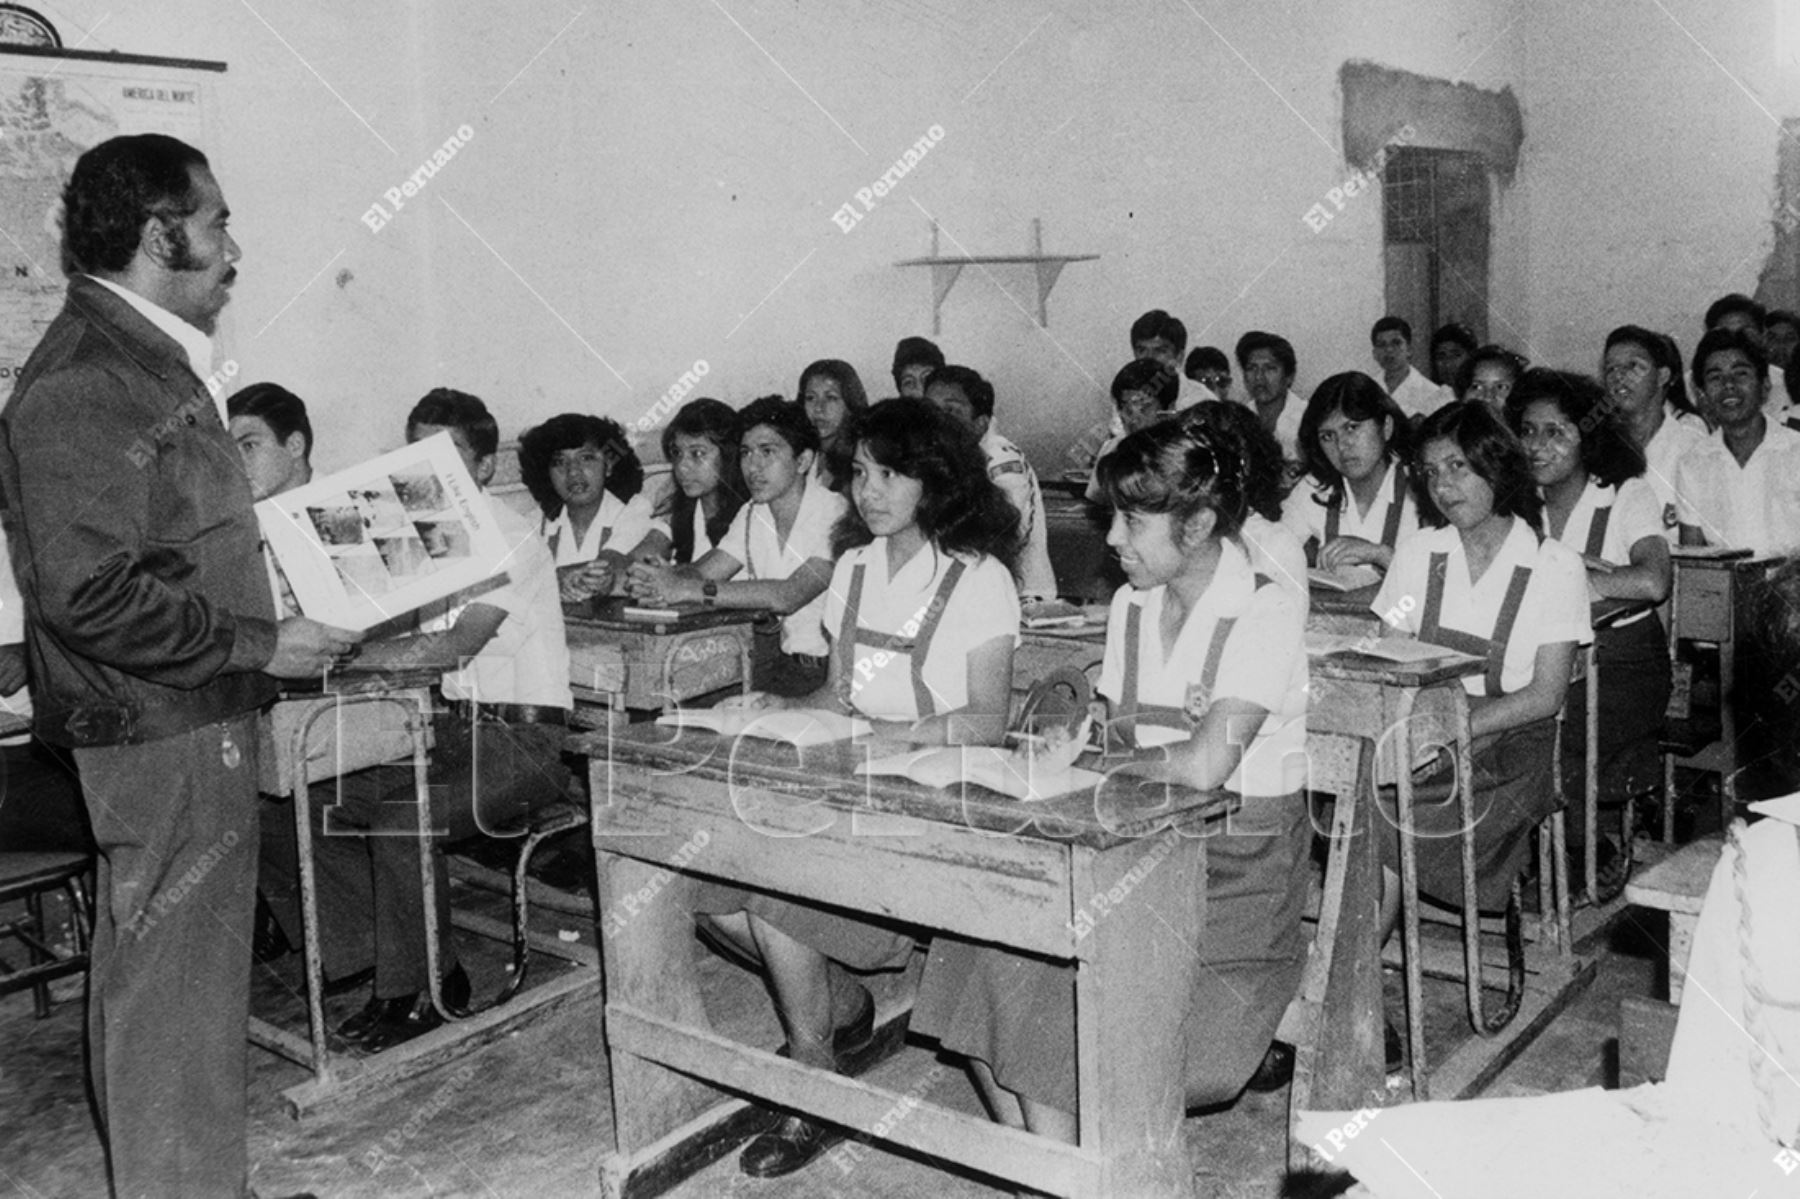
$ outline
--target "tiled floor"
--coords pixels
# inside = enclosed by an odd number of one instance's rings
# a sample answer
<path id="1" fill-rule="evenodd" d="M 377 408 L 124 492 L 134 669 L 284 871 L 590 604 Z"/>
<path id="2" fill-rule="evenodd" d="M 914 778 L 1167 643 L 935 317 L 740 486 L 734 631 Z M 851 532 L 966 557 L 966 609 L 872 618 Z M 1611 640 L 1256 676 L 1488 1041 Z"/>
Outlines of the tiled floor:
<path id="1" fill-rule="evenodd" d="M 329 1104 L 298 1122 L 288 1117 L 279 1092 L 304 1078 L 301 1069 L 258 1049 L 251 1052 L 251 1156 L 258 1190 L 271 1195 L 306 1189 L 331 1197 L 406 1196 L 548 1197 L 597 1195 L 597 1167 L 610 1142 L 610 1097 L 600 1040 L 599 1002 L 588 997 L 427 1076 L 370 1098 Z M 99 1196 L 105 1193 L 100 1146 L 82 1092 L 79 1004 L 63 1003 L 43 1022 L 32 1018 L 28 995 L 0 1000 L 0 1196 Z M 1633 908 L 1604 948 L 1597 981 L 1498 1082 L 1490 1093 L 1521 1095 L 1609 1082 L 1619 998 L 1652 991 L 1661 916 Z M 732 1153 L 673 1193 L 680 1196 L 918 1196 L 951 1199 L 1011 1193 L 885 1150 L 854 1144 L 781 1181 L 757 1182 L 740 1176 Z M 1248 1096 L 1230 1112 L 1191 1119 L 1189 1141 L 1199 1195 L 1239 1199 L 1270 1199 L 1281 1194 L 1286 1096 Z M 877 1078 L 907 1088 L 930 1075 L 924 1092 L 935 1101 L 974 1112 L 976 1099 L 960 1068 L 938 1068 L 928 1049 L 910 1048 L 878 1069 Z M 1456 987 L 1431 987 L 1432 1022 L 1454 1026 L 1462 999 Z M 265 979 L 258 994 L 279 997 L 280 988 Z M 744 1018 L 766 1020 L 766 1009 Z"/>

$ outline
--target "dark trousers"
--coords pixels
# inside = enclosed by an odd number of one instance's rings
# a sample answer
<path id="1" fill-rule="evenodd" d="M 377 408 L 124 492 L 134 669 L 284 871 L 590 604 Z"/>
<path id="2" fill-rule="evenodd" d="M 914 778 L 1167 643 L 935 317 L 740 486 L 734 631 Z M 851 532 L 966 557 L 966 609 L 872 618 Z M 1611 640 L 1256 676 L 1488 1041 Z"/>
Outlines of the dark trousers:
<path id="1" fill-rule="evenodd" d="M 110 1161 L 114 1193 L 122 1199 L 170 1196 L 241 1199 L 247 1183 L 246 1114 L 247 1022 L 252 922 L 257 856 L 257 732 L 253 713 L 143 745 L 77 750 L 75 755 L 100 856 L 89 986 L 88 1034 L 91 1078 Z"/>
<path id="2" fill-rule="evenodd" d="M 372 923 L 376 972 L 374 994 L 385 999 L 424 990 L 427 982 L 424 903 L 416 828 L 416 805 L 412 768 L 382 766 L 342 778 L 339 803 L 324 816 L 324 834 L 315 845 L 322 938 L 341 947 L 355 945 Z M 558 725 L 472 721 L 460 713 L 441 713 L 434 721 L 435 742 L 428 781 L 437 835 L 431 851 L 437 877 L 436 906 L 439 933 L 449 932 L 449 910 L 442 846 L 482 833 L 516 836 L 518 821 L 565 796 L 571 776 L 560 756 L 567 729 Z M 315 797 L 331 798 L 329 785 L 315 789 Z M 453 959 L 447 936 L 441 944 L 447 962 Z"/>

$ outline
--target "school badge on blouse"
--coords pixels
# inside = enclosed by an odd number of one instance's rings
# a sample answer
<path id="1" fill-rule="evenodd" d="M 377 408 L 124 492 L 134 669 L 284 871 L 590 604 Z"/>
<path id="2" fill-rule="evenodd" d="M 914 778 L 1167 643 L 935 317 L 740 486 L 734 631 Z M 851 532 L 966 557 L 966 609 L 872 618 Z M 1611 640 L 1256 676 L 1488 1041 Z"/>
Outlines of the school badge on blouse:
<path id="1" fill-rule="evenodd" d="M 1662 516 L 1664 528 L 1676 528 L 1679 522 L 1677 505 L 1672 501 L 1665 504 Z"/>
<path id="2" fill-rule="evenodd" d="M 1210 692 L 1201 683 L 1192 683 L 1187 686 L 1182 709 L 1194 723 L 1200 722 L 1211 703 Z"/>

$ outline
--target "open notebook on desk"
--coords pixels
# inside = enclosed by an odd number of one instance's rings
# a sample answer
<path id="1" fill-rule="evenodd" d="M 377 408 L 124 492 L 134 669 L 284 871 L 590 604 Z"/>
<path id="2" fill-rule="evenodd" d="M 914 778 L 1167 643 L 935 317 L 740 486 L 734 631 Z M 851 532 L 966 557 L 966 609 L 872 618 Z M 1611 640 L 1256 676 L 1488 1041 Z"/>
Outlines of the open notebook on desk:
<path id="1" fill-rule="evenodd" d="M 867 761 L 856 767 L 858 774 L 899 776 L 928 787 L 950 790 L 967 781 L 1019 800 L 1044 800 L 1075 792 L 1090 790 L 1104 780 L 1101 774 L 1075 767 L 1058 770 L 1036 766 L 1033 759 L 1017 757 L 1004 748 L 981 746 L 952 746 L 915 750 Z"/>
<path id="2" fill-rule="evenodd" d="M 742 735 L 786 743 L 801 748 L 857 739 L 871 734 L 874 730 L 868 721 L 824 709 L 758 709 L 713 708 L 709 709 L 683 709 L 658 717 L 656 724 L 668 727 L 702 730 L 730 737 Z"/>

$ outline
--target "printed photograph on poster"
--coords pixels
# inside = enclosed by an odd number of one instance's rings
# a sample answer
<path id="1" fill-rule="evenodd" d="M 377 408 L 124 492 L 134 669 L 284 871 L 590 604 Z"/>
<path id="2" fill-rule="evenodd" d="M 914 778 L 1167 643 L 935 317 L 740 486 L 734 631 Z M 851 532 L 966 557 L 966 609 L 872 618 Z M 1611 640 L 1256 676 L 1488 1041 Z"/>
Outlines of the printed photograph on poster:
<path id="1" fill-rule="evenodd" d="M 439 434 L 258 503 L 257 511 L 265 536 L 305 615 L 340 627 L 365 629 L 482 582 L 501 571 L 508 550 L 487 498 L 476 486 L 448 434 Z"/>

